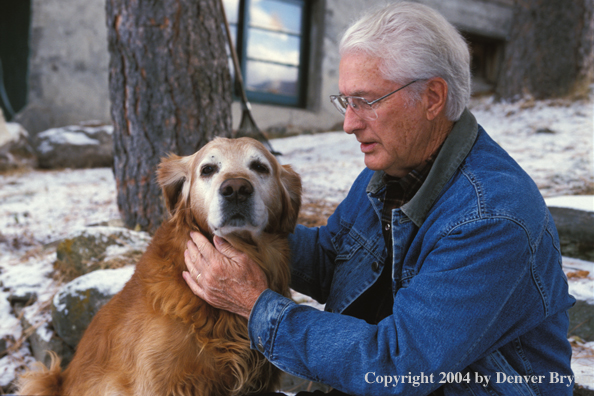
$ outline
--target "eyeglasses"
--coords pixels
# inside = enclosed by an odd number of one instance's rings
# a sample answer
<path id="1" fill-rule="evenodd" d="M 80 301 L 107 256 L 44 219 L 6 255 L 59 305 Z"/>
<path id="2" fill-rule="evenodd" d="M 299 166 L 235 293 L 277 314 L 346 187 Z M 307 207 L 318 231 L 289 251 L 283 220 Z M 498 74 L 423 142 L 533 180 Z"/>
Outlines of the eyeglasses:
<path id="1" fill-rule="evenodd" d="M 373 106 L 373 105 L 395 93 L 418 81 L 420 81 L 417 79 L 377 99 L 370 102 L 365 99 L 365 98 L 357 96 L 330 95 L 330 99 L 338 111 L 344 116 L 349 106 L 361 118 L 369 120 L 374 120 L 378 118 L 378 116 Z"/>

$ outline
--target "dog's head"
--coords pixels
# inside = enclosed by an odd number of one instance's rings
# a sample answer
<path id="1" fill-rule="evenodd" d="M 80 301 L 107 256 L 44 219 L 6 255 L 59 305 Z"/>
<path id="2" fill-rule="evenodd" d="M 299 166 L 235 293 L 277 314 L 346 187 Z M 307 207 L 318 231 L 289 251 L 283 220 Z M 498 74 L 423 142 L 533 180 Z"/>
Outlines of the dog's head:
<path id="1" fill-rule="evenodd" d="M 203 233 L 217 235 L 223 237 L 232 233 L 239 234 L 248 232 L 254 240 L 263 232 L 282 234 L 291 233 L 295 226 L 300 205 L 301 187 L 300 177 L 287 165 L 280 165 L 272 154 L 258 141 L 248 138 L 233 139 L 217 138 L 206 145 L 195 154 L 185 157 L 171 156 L 161 162 L 158 172 L 158 180 L 163 190 L 166 206 L 171 215 L 192 224 L 196 224 Z"/>

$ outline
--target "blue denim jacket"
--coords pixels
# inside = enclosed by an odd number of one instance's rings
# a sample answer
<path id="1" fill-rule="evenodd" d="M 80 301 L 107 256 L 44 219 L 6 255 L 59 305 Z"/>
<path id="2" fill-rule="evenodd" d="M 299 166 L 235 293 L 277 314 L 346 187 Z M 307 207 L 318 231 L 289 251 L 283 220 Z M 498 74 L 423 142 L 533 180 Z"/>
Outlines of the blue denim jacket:
<path id="1" fill-rule="evenodd" d="M 473 115 L 467 109 L 446 140 L 426 181 L 410 202 L 392 213 L 393 252 L 392 270 L 394 303 L 392 315 L 375 325 L 340 313 L 369 287 L 381 273 L 387 254 L 381 231 L 382 172 L 363 171 L 324 228 L 298 227 L 290 239 L 292 255 L 292 287 L 325 304 L 325 312 L 299 305 L 269 289 L 262 293 L 252 311 L 249 321 L 249 331 L 252 348 L 257 348 L 273 363 L 285 372 L 327 384 L 350 395 L 426 395 L 441 386 L 445 395 L 572 395 L 573 377 L 570 365 L 571 348 L 567 340 L 568 310 L 573 304 L 562 268 L 558 237 L 552 218 L 535 184 L 513 159 L 478 126 Z"/>

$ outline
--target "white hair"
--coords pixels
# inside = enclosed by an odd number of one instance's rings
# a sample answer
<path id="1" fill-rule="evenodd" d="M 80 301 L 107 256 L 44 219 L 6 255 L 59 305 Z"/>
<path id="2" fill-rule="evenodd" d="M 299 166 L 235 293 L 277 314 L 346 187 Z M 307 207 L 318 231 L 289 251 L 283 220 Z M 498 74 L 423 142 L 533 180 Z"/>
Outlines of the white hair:
<path id="1" fill-rule="evenodd" d="M 435 77 L 442 77 L 448 83 L 448 93 L 445 112 L 448 120 L 457 121 L 469 102 L 471 89 L 470 58 L 468 45 L 457 29 L 446 20 L 441 14 L 429 7 L 418 3 L 397 2 L 364 16 L 352 25 L 345 33 L 340 43 L 339 49 L 341 57 L 348 53 L 359 52 L 381 59 L 380 70 L 386 79 L 400 84 L 404 84 L 416 79 L 429 79 Z M 417 97 L 425 85 L 416 83 L 411 86 L 411 90 Z"/>

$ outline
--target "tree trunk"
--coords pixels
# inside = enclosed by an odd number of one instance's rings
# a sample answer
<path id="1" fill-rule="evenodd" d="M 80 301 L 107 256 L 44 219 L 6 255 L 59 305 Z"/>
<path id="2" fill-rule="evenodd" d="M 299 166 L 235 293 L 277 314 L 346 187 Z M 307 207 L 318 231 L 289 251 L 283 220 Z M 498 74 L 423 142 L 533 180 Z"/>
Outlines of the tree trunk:
<path id="1" fill-rule="evenodd" d="M 106 0 L 106 6 L 110 60 L 109 81 L 112 119 L 114 124 L 115 166 L 119 210 L 127 227 L 154 231 L 163 220 L 165 211 L 161 192 L 155 180 L 155 170 L 161 158 L 169 154 L 188 155 L 196 151 L 215 136 L 231 136 L 231 87 L 221 12 L 218 0 Z"/>
<path id="2" fill-rule="evenodd" d="M 516 100 L 524 96 L 531 96 L 537 100 L 574 94 L 580 95 L 586 93 L 593 79 L 594 61 L 594 0 L 517 0 L 509 40 L 506 46 L 504 62 L 497 86 L 497 95 L 502 99 Z"/>

